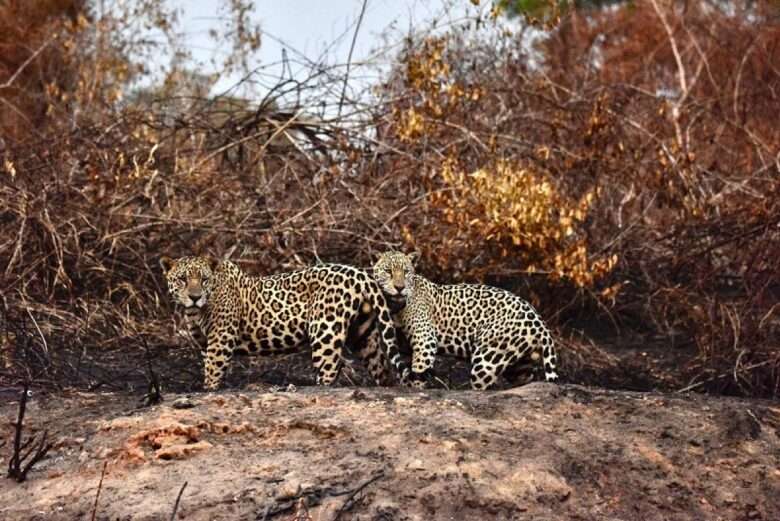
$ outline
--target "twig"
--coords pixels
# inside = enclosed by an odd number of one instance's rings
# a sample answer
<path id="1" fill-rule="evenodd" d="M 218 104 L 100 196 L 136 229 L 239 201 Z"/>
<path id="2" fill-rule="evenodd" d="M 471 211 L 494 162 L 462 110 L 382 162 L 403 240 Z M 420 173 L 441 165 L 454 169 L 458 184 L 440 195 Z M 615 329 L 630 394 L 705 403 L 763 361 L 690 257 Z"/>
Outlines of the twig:
<path id="1" fill-rule="evenodd" d="M 341 507 L 337 512 L 332 521 L 337 521 L 340 517 L 342 513 L 346 510 L 348 506 L 356 495 L 365 488 L 372 483 L 380 479 L 385 475 L 384 471 L 381 471 L 372 477 L 356 488 L 351 493 L 344 502 Z"/>
<path id="2" fill-rule="evenodd" d="M 724 378 L 731 376 L 730 372 L 719 374 L 706 379 L 696 383 L 693 383 L 676 391 L 679 393 L 683 393 L 689 391 L 716 380 Z M 744 371 L 748 371 L 754 369 L 767 365 L 773 362 L 772 360 L 766 360 L 764 361 L 749 365 L 744 367 Z"/>
<path id="3" fill-rule="evenodd" d="M 301 497 L 298 501 L 296 508 L 296 512 L 294 513 L 294 517 L 291 521 L 312 521 L 305 498 Z"/>
<path id="4" fill-rule="evenodd" d="M 27 474 L 35 464 L 43 458 L 54 445 L 47 442 L 47 431 L 44 431 L 38 444 L 34 444 L 36 436 L 34 435 L 22 444 L 22 438 L 23 422 L 26 410 L 26 405 L 27 399 L 32 395 L 29 391 L 29 384 L 26 383 L 20 397 L 19 413 L 15 428 L 14 445 L 14 449 L 9 464 L 7 476 L 14 479 L 20 483 L 25 480 Z M 32 456 L 24 467 L 21 467 L 31 454 Z M 23 455 L 22 453 L 27 447 L 31 447 Z"/>
<path id="5" fill-rule="evenodd" d="M 361 9 L 353 36 L 347 60 L 346 69 L 344 76 L 344 80 L 338 108 L 338 117 L 341 117 L 343 104 L 345 97 L 351 65 L 352 57 L 354 50 L 358 33 L 361 26 L 362 20 L 367 6 L 368 0 L 363 0 Z"/>
<path id="6" fill-rule="evenodd" d="M 48 350 L 48 346 L 45 338 L 36 320 L 28 308 L 27 310 L 26 310 L 31 319 L 32 320 L 35 327 L 41 338 L 43 344 L 44 352 L 48 355 L 49 351 Z"/>
<path id="7" fill-rule="evenodd" d="M 188 483 L 189 482 L 185 481 L 180 490 L 177 496 L 172 513 L 170 517 L 170 521 L 174 521 L 179 505 L 181 498 L 186 487 Z"/>
<path id="8" fill-rule="evenodd" d="M 45 42 L 24 61 L 17 69 L 14 73 L 7 81 L 0 85 L 0 90 L 2 89 L 9 88 L 14 82 L 19 75 L 47 46 L 51 44 L 53 40 L 57 37 L 56 33 L 54 36 L 50 38 Z"/>
<path id="9" fill-rule="evenodd" d="M 95 521 L 97 508 L 100 494 L 102 489 L 102 485 L 106 470 L 108 462 L 107 459 L 104 463 L 102 470 L 98 487 L 96 494 L 95 500 L 91 517 L 91 521 Z"/>
<path id="10" fill-rule="evenodd" d="M 260 131 L 231 142 L 215 150 L 211 153 L 189 168 L 190 175 L 206 163 L 215 157 L 230 149 L 257 138 L 268 133 L 266 129 Z M 302 108 L 281 125 L 271 135 L 263 145 L 260 150 L 264 152 L 270 143 L 280 134 L 293 124 L 300 116 L 303 112 Z"/>
<path id="11" fill-rule="evenodd" d="M 152 366 L 150 353 L 147 341 L 144 338 L 145 355 L 147 366 L 147 370 L 149 374 L 148 383 L 148 391 L 142 398 L 142 406 L 147 407 L 147 406 L 159 404 L 163 401 L 159 379 Z"/>
<path id="12" fill-rule="evenodd" d="M 334 489 L 333 487 L 329 487 L 315 488 L 299 491 L 293 497 L 286 497 L 282 500 L 277 499 L 277 505 L 270 504 L 260 510 L 264 513 L 257 517 L 258 521 L 264 521 L 281 513 L 296 509 L 300 512 L 300 501 L 303 500 L 306 509 L 320 504 L 324 498 L 329 497 L 343 496 L 349 494 L 349 496 L 335 517 L 334 521 L 338 519 L 342 512 L 348 508 L 348 504 L 354 497 L 358 493 L 370 484 L 384 476 L 384 471 L 380 471 L 369 479 L 355 488 Z"/>
<path id="13" fill-rule="evenodd" d="M 8 477 L 18 477 L 18 475 L 20 464 L 19 458 L 20 458 L 21 445 L 22 427 L 26 406 L 27 394 L 28 386 L 25 384 L 24 390 L 20 398 L 18 417 L 15 428 L 14 445 L 14 449 L 9 464 Z"/>
<path id="14" fill-rule="evenodd" d="M 5 271 L 5 276 L 8 277 L 12 272 L 15 264 L 22 254 L 23 239 L 27 223 L 27 219 L 25 214 L 22 219 L 17 236 L 16 245 L 10 260 L 9 261 Z M 22 207 L 26 209 L 26 204 Z"/>
<path id="15" fill-rule="evenodd" d="M 686 149 L 679 123 L 681 105 L 688 95 L 689 91 L 688 85 L 686 77 L 686 73 L 673 31 L 666 18 L 661 8 L 658 4 L 657 0 L 650 0 L 667 34 L 674 57 L 678 68 L 678 76 L 681 92 L 677 100 L 672 107 L 672 120 L 674 125 L 678 143 L 681 149 Z"/>

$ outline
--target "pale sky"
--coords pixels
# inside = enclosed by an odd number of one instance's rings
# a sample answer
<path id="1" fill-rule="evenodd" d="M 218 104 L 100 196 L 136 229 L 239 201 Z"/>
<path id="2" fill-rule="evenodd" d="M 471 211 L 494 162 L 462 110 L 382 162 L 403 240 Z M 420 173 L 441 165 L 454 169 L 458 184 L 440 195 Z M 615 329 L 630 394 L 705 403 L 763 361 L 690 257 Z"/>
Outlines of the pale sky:
<path id="1" fill-rule="evenodd" d="M 262 42 L 257 61 L 249 66 L 256 71 L 252 78 L 261 83 L 254 86 L 259 92 L 276 83 L 281 75 L 297 77 L 306 68 L 293 62 L 301 59 L 301 54 L 311 61 L 333 65 L 346 63 L 357 20 L 362 6 L 362 0 L 255 0 L 254 18 L 262 28 Z M 367 0 L 367 6 L 357 38 L 352 59 L 351 85 L 354 89 L 367 85 L 377 74 L 377 67 L 386 66 L 400 47 L 399 43 L 410 30 L 426 27 L 435 19 L 440 26 L 476 12 L 469 0 Z M 218 61 L 224 54 L 209 35 L 209 30 L 224 24 L 225 11 L 218 8 L 225 0 L 168 0 L 168 5 L 181 9 L 181 38 L 204 73 L 212 73 L 215 69 L 211 62 L 216 57 Z M 219 93 L 234 85 L 239 76 L 221 76 L 212 93 Z M 383 34 L 389 36 L 389 43 L 396 43 L 393 51 L 380 58 L 371 52 L 384 46 Z M 289 68 L 283 72 L 281 63 L 284 48 L 290 61 Z M 362 66 L 369 59 L 373 66 Z"/>

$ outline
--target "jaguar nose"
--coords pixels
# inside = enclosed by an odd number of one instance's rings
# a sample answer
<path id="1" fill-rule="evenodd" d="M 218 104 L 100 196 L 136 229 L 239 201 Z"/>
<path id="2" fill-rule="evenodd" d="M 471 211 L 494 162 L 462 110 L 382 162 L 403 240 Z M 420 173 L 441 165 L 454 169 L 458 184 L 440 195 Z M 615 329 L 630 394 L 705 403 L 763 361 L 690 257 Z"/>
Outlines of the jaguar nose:
<path id="1" fill-rule="evenodd" d="M 394 287 L 398 293 L 400 293 L 404 290 L 405 286 L 405 283 L 403 282 L 394 282 Z"/>
<path id="2" fill-rule="evenodd" d="M 189 292 L 189 296 L 192 300 L 196 301 L 200 299 L 202 296 L 202 292 L 198 291 L 199 292 Z"/>

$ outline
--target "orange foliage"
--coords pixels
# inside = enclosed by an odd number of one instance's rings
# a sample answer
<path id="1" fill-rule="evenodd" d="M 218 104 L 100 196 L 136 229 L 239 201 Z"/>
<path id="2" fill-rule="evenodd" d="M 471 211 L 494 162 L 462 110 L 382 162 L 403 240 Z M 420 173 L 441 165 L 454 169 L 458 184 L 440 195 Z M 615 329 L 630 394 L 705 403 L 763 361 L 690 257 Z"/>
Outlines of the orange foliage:
<path id="1" fill-rule="evenodd" d="M 0 133 L 7 139 L 15 140 L 22 138 L 42 125 L 47 115 L 47 101 L 53 94 L 72 89 L 75 81 L 74 71 L 71 66 L 70 51 L 66 43 L 69 37 L 78 28 L 86 13 L 86 0 L 11 0 L 0 4 L 0 107 Z"/>
<path id="2" fill-rule="evenodd" d="M 398 177 L 417 181 L 412 196 L 427 192 L 425 218 L 409 214 L 400 238 L 423 253 L 424 265 L 432 274 L 463 279 L 481 278 L 541 286 L 549 297 L 551 287 L 580 296 L 582 306 L 598 303 L 620 325 L 647 328 L 688 339 L 697 346 L 699 355 L 690 367 L 704 385 L 736 392 L 760 388 L 771 394 L 780 390 L 780 355 L 776 350 L 780 329 L 776 275 L 780 268 L 780 129 L 777 124 L 780 42 L 777 8 L 766 2 L 626 2 L 606 9 L 572 10 L 533 48 L 520 30 L 515 39 L 503 32 L 480 41 L 458 28 L 443 36 L 411 43 L 384 86 L 388 106 L 380 133 L 388 144 L 410 152 L 407 157 L 393 159 Z M 515 275 L 533 271 L 546 277 L 545 285 L 537 278 L 518 281 Z"/>

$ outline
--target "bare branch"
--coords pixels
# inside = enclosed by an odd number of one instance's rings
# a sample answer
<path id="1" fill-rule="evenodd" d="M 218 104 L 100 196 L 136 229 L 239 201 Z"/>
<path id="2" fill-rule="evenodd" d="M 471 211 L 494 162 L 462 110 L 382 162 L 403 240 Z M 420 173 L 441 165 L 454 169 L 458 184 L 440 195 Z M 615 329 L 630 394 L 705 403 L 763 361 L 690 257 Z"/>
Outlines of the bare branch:
<path id="1" fill-rule="evenodd" d="M 55 40 L 59 37 L 55 34 L 38 47 L 17 69 L 11 76 L 10 78 L 0 85 L 0 90 L 10 88 L 17 78 L 36 57 Z"/>
<path id="2" fill-rule="evenodd" d="M 688 87 L 686 73 L 674 34 L 657 0 L 650 0 L 667 34 L 678 69 L 678 78 L 680 90 L 680 94 L 677 99 L 673 104 L 672 111 L 672 118 L 677 138 L 678 144 L 682 150 L 685 150 L 685 145 L 679 123 L 681 106 L 682 102 L 688 95 Z"/>
<path id="3" fill-rule="evenodd" d="M 352 57 L 354 50 L 358 34 L 368 2 L 368 0 L 363 0 L 361 7 L 361 9 L 355 29 L 349 51 L 347 60 L 346 71 L 344 75 L 344 81 L 338 107 L 338 115 L 340 118 L 344 101 L 349 78 L 350 69 L 352 61 Z"/>

